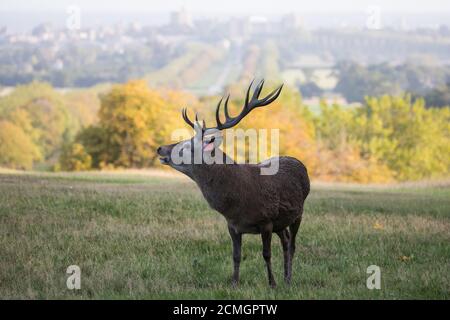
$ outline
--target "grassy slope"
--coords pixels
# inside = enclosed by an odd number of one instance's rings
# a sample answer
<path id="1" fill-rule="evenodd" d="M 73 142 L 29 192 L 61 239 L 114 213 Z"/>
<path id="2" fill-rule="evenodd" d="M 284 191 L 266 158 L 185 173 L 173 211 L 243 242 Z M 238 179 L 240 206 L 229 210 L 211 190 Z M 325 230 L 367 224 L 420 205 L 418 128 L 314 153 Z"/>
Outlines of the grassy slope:
<path id="1" fill-rule="evenodd" d="M 144 79 L 148 82 L 150 86 L 165 86 L 174 81 L 177 80 L 182 70 L 190 65 L 200 53 L 203 47 L 203 46 L 196 43 L 187 46 L 184 53 L 178 57 L 172 60 L 166 65 L 159 69 L 145 76 Z"/>
<path id="2" fill-rule="evenodd" d="M 193 183 L 185 179 L 168 175 L 116 174 L 20 174 L 9 173 L 0 175 L 0 298 L 281 298 L 431 298 L 450 299 L 450 283 L 448 268 L 450 260 L 450 188 L 381 188 L 329 186 L 315 186 L 309 198 L 298 238 L 298 253 L 294 262 L 293 285 L 289 288 L 282 283 L 282 258 L 280 244 L 275 235 L 273 245 L 273 264 L 279 287 L 272 291 L 267 284 L 259 237 L 254 235 L 244 236 L 240 287 L 235 290 L 229 285 L 232 266 L 231 245 L 224 218 L 210 210 Z M 66 289 L 66 268 L 73 264 L 80 265 L 82 273 L 82 289 L 76 292 Z M 373 264 L 381 266 L 383 289 L 370 291 L 366 287 L 366 267 Z"/>

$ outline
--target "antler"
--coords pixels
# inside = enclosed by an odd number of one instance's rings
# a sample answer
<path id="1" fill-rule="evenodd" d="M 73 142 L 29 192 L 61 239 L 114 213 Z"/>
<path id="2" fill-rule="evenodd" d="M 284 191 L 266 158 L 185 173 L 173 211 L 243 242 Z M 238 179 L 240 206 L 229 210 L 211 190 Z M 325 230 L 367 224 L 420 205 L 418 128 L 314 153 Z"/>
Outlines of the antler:
<path id="1" fill-rule="evenodd" d="M 216 109 L 216 115 L 217 129 L 221 130 L 230 128 L 236 125 L 249 113 L 256 108 L 265 106 L 273 102 L 280 95 L 283 85 L 273 91 L 268 95 L 264 98 L 260 100 L 258 99 L 261 92 L 264 84 L 264 80 L 261 80 L 255 89 L 255 90 L 250 101 L 249 102 L 250 91 L 254 80 L 252 80 L 246 94 L 245 104 L 241 112 L 238 116 L 234 117 L 229 116 L 228 108 L 229 94 L 227 97 L 224 104 L 224 112 L 226 120 L 224 124 L 220 120 L 219 114 L 222 98 L 219 102 Z"/>
<path id="2" fill-rule="evenodd" d="M 194 128 L 194 124 L 189 118 L 187 114 L 187 108 L 183 108 L 182 111 L 182 116 L 184 120 L 187 124 L 193 128 Z M 198 114 L 196 112 L 195 117 L 195 121 L 198 125 L 199 121 L 198 118 Z M 202 120 L 202 129 L 206 129 L 206 125 L 204 120 Z"/>
<path id="3" fill-rule="evenodd" d="M 230 117 L 228 110 L 228 103 L 230 96 L 229 94 L 225 100 L 224 105 L 225 123 L 221 123 L 219 113 L 223 98 L 219 102 L 216 109 L 216 122 L 217 124 L 216 129 L 221 130 L 227 129 L 233 127 L 239 123 L 246 115 L 256 108 L 265 106 L 271 103 L 278 98 L 281 92 L 283 85 L 282 85 L 273 91 L 263 99 L 259 99 L 259 96 L 262 90 L 264 83 L 262 79 L 255 89 L 255 90 L 249 102 L 250 92 L 254 80 L 252 80 L 246 94 L 245 104 L 241 112 L 238 116 L 234 117 Z M 194 124 L 187 115 L 187 110 L 185 107 L 182 111 L 183 118 L 187 124 L 194 128 Z M 202 129 L 206 130 L 205 122 L 203 120 Z M 198 116 L 196 113 L 195 120 L 198 124 Z"/>

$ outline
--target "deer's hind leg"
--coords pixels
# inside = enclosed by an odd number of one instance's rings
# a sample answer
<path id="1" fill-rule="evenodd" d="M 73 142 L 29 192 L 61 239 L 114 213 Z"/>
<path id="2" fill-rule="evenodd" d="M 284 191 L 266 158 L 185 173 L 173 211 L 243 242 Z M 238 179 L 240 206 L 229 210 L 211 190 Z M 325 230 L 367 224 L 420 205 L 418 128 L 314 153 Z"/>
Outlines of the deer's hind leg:
<path id="1" fill-rule="evenodd" d="M 290 244 L 290 233 L 288 229 L 287 228 L 279 232 L 276 234 L 280 237 L 281 245 L 282 243 L 284 262 L 284 278 L 286 283 L 290 284 L 291 279 L 292 267 L 291 259 Z"/>
<path id="2" fill-rule="evenodd" d="M 229 225 L 228 228 L 232 240 L 233 246 L 233 265 L 234 269 L 232 278 L 232 282 L 233 286 L 237 286 L 239 282 L 239 272 L 241 257 L 241 250 L 242 234 L 239 233 L 234 230 L 234 228 Z"/>
<path id="3" fill-rule="evenodd" d="M 290 247 L 289 245 L 290 253 L 290 258 L 291 270 L 292 268 L 292 264 L 293 258 L 295 251 L 296 246 L 295 245 L 295 239 L 300 226 L 301 220 L 301 215 L 289 226 L 290 234 Z"/>
<path id="4" fill-rule="evenodd" d="M 271 224 L 269 229 L 269 227 L 264 228 L 261 233 L 262 242 L 263 246 L 263 250 L 262 254 L 265 261 L 268 275 L 269 285 L 273 288 L 277 287 L 276 286 L 276 282 L 273 275 L 272 271 L 271 258 L 271 246 L 272 230 L 272 226 Z"/>

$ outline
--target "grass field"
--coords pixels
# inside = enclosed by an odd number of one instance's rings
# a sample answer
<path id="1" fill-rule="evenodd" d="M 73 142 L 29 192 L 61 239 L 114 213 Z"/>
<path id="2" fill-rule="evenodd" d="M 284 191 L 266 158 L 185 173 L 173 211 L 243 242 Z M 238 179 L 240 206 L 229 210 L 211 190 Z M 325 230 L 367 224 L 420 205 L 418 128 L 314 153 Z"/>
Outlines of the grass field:
<path id="1" fill-rule="evenodd" d="M 234 290 L 230 284 L 232 266 L 231 245 L 224 218 L 209 208 L 194 184 L 186 179 L 163 172 L 114 174 L 110 173 L 75 174 L 20 174 L 11 172 L 0 174 L 0 298 L 136 299 L 217 298 L 324 299 L 361 299 L 450 298 L 450 187 L 443 185 L 404 185 L 387 187 L 314 184 L 308 199 L 297 242 L 298 251 L 293 265 L 293 283 L 289 288 L 282 282 L 282 254 L 278 237 L 273 238 L 273 264 L 278 286 L 275 290 L 268 287 L 259 237 L 255 235 L 244 236 L 240 286 Z M 81 290 L 67 290 L 66 285 L 66 267 L 77 264 L 81 269 Z M 377 264 L 381 269 L 381 290 L 366 289 L 366 267 Z"/>

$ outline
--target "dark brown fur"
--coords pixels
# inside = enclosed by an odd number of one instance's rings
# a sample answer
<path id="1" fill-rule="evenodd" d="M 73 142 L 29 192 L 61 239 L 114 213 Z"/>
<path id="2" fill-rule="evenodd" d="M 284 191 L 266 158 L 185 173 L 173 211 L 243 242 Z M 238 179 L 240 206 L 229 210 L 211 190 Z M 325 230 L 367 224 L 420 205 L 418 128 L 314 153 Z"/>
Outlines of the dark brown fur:
<path id="1" fill-rule="evenodd" d="M 239 280 L 239 269 L 241 257 L 241 245 L 243 233 L 261 234 L 263 246 L 263 255 L 267 268 L 269 283 L 273 288 L 276 284 L 272 273 L 271 262 L 271 239 L 273 231 L 280 237 L 284 255 L 284 273 L 285 279 L 289 284 L 291 279 L 292 260 L 295 249 L 295 238 L 301 222 L 304 202 L 310 190 L 310 183 L 306 168 L 299 160 L 291 157 L 272 158 L 271 161 L 279 161 L 278 170 L 274 175 L 261 175 L 261 167 L 271 165 L 267 161 L 262 164 L 255 165 L 249 164 L 236 164 L 218 148 L 221 142 L 221 136 L 208 137 L 212 133 L 234 127 L 255 108 L 266 106 L 275 100 L 280 94 L 283 86 L 279 87 L 264 98 L 259 99 L 265 81 L 261 79 L 250 99 L 250 92 L 253 80 L 248 89 L 243 109 L 237 117 L 231 117 L 228 112 L 229 95 L 224 104 L 225 122 L 221 122 L 219 115 L 222 99 L 216 107 L 216 127 L 207 129 L 205 123 L 200 127 L 197 117 L 195 124 L 189 119 L 186 108 L 182 112 L 183 119 L 197 132 L 191 140 L 186 140 L 179 143 L 160 147 L 158 151 L 162 162 L 187 175 L 196 182 L 210 206 L 224 216 L 228 223 L 228 229 L 233 242 L 233 258 L 234 264 L 233 283 L 237 284 Z M 200 151 L 203 159 L 213 155 L 222 160 L 221 164 L 216 162 L 202 161 L 198 164 L 180 162 L 172 160 L 172 153 L 177 159 L 180 154 L 192 160 Z M 213 152 L 210 147 L 214 145 Z"/>
<path id="2" fill-rule="evenodd" d="M 261 165 L 243 164 L 193 164 L 188 172 L 184 172 L 196 182 L 209 205 L 224 216 L 228 223 L 228 227 L 233 243 L 233 256 L 234 266 L 233 283 L 237 284 L 239 280 L 239 271 L 242 234 L 248 233 L 255 234 L 261 234 L 263 243 L 263 256 L 266 262 L 270 286 L 276 285 L 271 269 L 271 236 L 274 231 L 281 239 L 284 253 L 285 279 L 289 284 L 291 277 L 292 259 L 295 249 L 295 239 L 302 217 L 304 202 L 310 190 L 310 185 L 306 167 L 297 159 L 290 157 L 279 157 L 279 171 L 274 175 L 260 175 Z M 162 146 L 157 152 L 162 156 L 168 157 L 174 145 Z"/>

